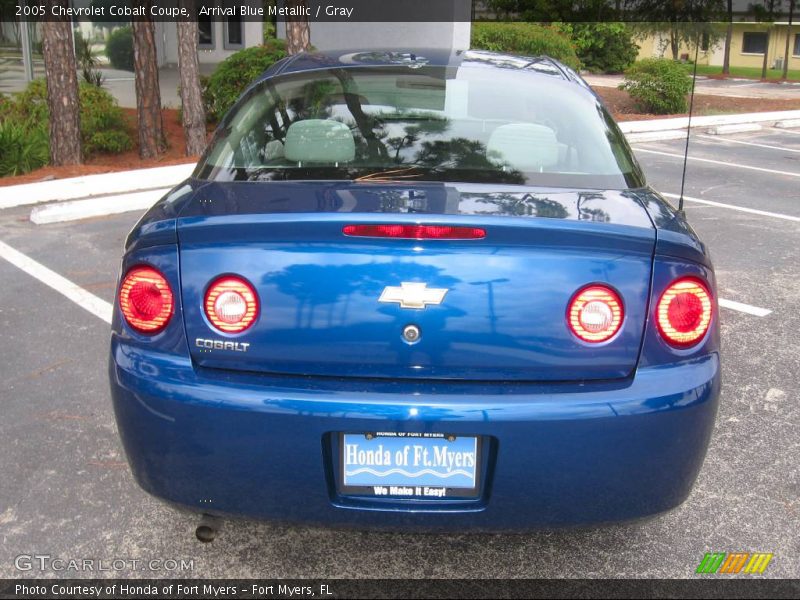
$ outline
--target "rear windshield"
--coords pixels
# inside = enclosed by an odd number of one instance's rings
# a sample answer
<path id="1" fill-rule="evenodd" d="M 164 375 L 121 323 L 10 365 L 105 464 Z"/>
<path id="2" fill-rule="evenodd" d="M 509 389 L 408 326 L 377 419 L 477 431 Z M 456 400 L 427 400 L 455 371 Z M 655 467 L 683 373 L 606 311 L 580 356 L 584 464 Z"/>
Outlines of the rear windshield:
<path id="1" fill-rule="evenodd" d="M 576 188 L 622 189 L 642 185 L 641 174 L 620 131 L 599 101 L 587 90 L 556 75 L 517 69 L 464 66 L 457 68 L 368 67 L 322 70 L 283 76 L 260 83 L 250 91 L 224 119 L 205 158 L 195 173 L 199 178 L 228 181 L 311 180 L 410 181 L 440 181 L 540 185 Z"/>

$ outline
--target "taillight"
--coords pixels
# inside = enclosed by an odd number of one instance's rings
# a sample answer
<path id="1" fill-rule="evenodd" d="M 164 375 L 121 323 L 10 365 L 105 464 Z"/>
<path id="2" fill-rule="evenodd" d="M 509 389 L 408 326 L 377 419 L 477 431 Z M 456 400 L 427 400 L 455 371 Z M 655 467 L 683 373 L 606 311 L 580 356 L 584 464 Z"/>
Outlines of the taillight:
<path id="1" fill-rule="evenodd" d="M 583 341 L 595 343 L 606 341 L 614 336 L 620 329 L 624 315 L 622 303 L 617 293 L 608 287 L 597 285 L 591 285 L 577 292 L 568 306 L 567 317 L 570 328 L 575 335 Z"/>
<path id="2" fill-rule="evenodd" d="M 669 344 L 679 347 L 685 347 L 693 345 L 703 337 L 709 328 L 712 316 L 712 300 L 707 287 L 697 279 L 689 278 L 683 278 L 673 282 L 662 295 L 657 306 L 657 322 L 660 333 Z"/>
<path id="3" fill-rule="evenodd" d="M 485 238 L 485 230 L 480 228 L 438 225 L 398 224 L 379 224 L 375 225 L 366 224 L 362 225 L 347 225 L 343 227 L 343 233 L 348 236 L 405 239 L 421 240 L 426 239 L 480 239 Z"/>
<path id="4" fill-rule="evenodd" d="M 207 290 L 204 303 L 206 315 L 210 322 L 219 330 L 228 333 L 240 333 L 250 327 L 255 321 L 258 315 L 258 301 L 255 291 L 251 285 L 243 279 L 233 276 L 224 276 L 213 282 Z"/>
<path id="5" fill-rule="evenodd" d="M 139 266 L 132 269 L 128 272 L 121 283 L 119 295 L 119 304 L 123 317 L 130 327 L 139 332 L 149 334 L 155 334 L 164 329 L 172 316 L 174 302 L 172 290 L 164 276 L 154 268 L 145 266 Z"/>

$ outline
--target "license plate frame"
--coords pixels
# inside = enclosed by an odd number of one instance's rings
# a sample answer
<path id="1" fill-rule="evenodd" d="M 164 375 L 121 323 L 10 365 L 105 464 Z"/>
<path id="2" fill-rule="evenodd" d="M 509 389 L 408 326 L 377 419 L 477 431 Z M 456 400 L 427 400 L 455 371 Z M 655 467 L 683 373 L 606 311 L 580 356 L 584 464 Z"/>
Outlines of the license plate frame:
<path id="1" fill-rule="evenodd" d="M 475 499 L 480 496 L 483 465 L 481 436 L 437 433 L 385 432 L 363 432 L 353 433 L 339 432 L 338 437 L 338 492 L 343 495 L 364 496 L 379 498 L 420 500 Z M 371 462 L 366 453 L 373 452 Z"/>

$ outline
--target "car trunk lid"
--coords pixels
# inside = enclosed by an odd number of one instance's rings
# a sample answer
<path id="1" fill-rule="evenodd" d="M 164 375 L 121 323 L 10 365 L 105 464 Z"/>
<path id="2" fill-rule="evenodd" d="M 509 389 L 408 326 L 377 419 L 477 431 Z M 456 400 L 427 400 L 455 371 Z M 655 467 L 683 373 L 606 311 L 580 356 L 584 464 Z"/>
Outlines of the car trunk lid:
<path id="1" fill-rule="evenodd" d="M 488 380 L 566 381 L 622 378 L 631 374 L 637 363 L 647 311 L 655 230 L 634 196 L 619 192 L 578 192 L 551 190 L 496 190 L 496 186 L 427 184 L 409 185 L 238 183 L 201 185 L 178 221 L 184 319 L 193 360 L 201 367 L 317 376 Z M 567 326 L 566 311 L 574 292 L 591 283 L 608 284 L 620 294 L 626 313 L 621 331 L 609 341 L 593 345 L 577 339 Z M 210 282 L 225 274 L 237 274 L 251 283 L 260 299 L 260 314 L 251 328 L 236 336 L 215 331 L 203 311 L 204 294 Z M 425 240 L 346 236 L 342 231 L 348 225 L 419 224 L 482 228 L 485 238 Z M 410 326 L 419 331 L 417 340 L 409 340 L 403 333 Z"/>

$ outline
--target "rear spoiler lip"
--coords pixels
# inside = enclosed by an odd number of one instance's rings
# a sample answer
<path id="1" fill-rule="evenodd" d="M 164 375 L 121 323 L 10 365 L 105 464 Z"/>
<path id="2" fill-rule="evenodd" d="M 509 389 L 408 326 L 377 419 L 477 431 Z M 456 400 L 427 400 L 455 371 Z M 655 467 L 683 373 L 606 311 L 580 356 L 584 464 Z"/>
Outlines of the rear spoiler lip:
<path id="1" fill-rule="evenodd" d="M 429 215 L 386 213 L 276 213 L 248 214 L 239 214 L 179 217 L 176 221 L 179 244 L 202 244 L 245 243 L 265 241 L 295 243 L 318 243 L 345 242 L 350 245 L 418 245 L 422 243 L 430 245 L 528 245 L 533 242 L 549 245 L 569 245 L 570 241 L 578 240 L 587 249 L 594 247 L 605 249 L 612 247 L 619 251 L 652 256 L 656 242 L 656 229 L 636 226 L 558 219 L 486 216 L 482 215 Z M 346 236 L 343 231 L 345 225 L 360 224 L 417 224 L 480 227 L 487 235 L 479 240 L 423 240 L 358 237 Z M 212 238 L 209 232 L 216 229 Z"/>
<path id="2" fill-rule="evenodd" d="M 193 179 L 188 182 L 194 192 L 193 197 L 181 203 L 177 216 L 184 217 L 231 214 L 368 214 L 390 216 L 415 215 L 420 219 L 484 216 L 488 219 L 510 217 L 522 219 L 627 225 L 647 229 L 654 229 L 653 219 L 639 197 L 638 189 L 594 189 L 541 187 L 498 184 L 417 181 L 393 182 L 356 182 L 349 180 L 309 180 L 254 182 L 235 181 L 225 182 Z"/>
<path id="3" fill-rule="evenodd" d="M 656 231 L 655 257 L 660 256 L 687 259 L 713 269 L 711 258 L 707 247 L 699 238 L 684 216 L 675 209 L 670 203 L 654 190 L 648 187 L 634 191 L 636 196 L 650 218 Z"/>

